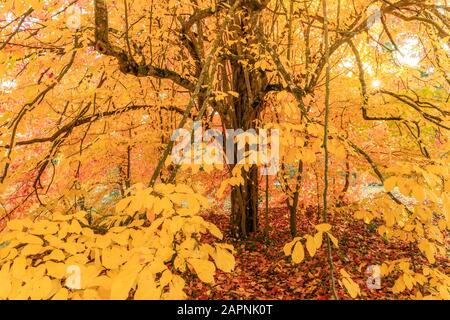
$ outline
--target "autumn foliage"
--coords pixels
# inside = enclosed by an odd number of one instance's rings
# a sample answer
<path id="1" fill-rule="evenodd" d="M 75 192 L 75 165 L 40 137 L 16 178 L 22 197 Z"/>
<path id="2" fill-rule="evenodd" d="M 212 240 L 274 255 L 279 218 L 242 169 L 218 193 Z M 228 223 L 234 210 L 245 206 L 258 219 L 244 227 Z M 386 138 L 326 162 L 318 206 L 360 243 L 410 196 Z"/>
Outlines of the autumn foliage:
<path id="1" fill-rule="evenodd" d="M 450 219 L 450 6 L 447 0 L 303 0 L 152 0 L 74 0 L 9 0 L 0 2 L 0 299 L 450 299 L 449 239 Z M 180 147 L 179 129 L 186 133 L 187 149 Z M 262 132 L 271 134 L 256 140 L 252 149 L 253 138 Z M 174 160 L 183 150 L 185 163 Z M 237 133 L 244 133 L 244 143 L 238 142 Z M 270 163 L 261 160 L 263 148 Z M 211 157 L 225 160 L 211 163 Z M 270 140 L 275 131 L 279 140 Z"/>

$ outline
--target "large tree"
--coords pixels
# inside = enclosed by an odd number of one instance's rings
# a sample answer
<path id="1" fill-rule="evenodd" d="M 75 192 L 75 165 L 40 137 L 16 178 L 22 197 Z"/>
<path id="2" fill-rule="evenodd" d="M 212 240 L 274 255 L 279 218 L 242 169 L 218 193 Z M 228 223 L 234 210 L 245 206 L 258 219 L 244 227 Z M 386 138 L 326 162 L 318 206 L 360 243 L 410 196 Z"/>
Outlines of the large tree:
<path id="1" fill-rule="evenodd" d="M 417 89 L 408 94 L 385 88 L 372 91 L 367 82 L 367 68 L 362 61 L 361 55 L 385 58 L 389 55 L 406 56 L 396 38 L 404 25 L 411 25 L 423 45 L 428 59 L 448 85 L 448 53 L 441 45 L 448 45 L 449 28 L 448 7 L 430 1 L 340 1 L 328 3 L 328 18 L 324 19 L 321 1 L 244 0 L 204 1 L 88 1 L 78 0 L 59 8 L 58 2 L 35 2 L 30 9 L 25 3 L 17 2 L 15 6 L 3 5 L 2 12 L 11 12 L 11 18 L 2 23 L 1 55 L 6 62 L 1 65 L 8 76 L 4 79 L 16 94 L 2 97 L 2 107 L 5 111 L 3 147 L 5 151 L 1 181 L 6 183 L 22 173 L 32 178 L 22 186 L 21 196 L 28 200 L 34 195 L 40 205 L 54 180 L 48 177 L 62 149 L 77 144 L 79 158 L 74 180 L 81 180 L 83 154 L 95 140 L 89 136 L 118 134 L 142 143 L 154 140 L 155 131 L 139 130 L 143 110 L 159 121 L 148 124 L 155 130 L 164 131 L 157 150 L 165 156 L 153 172 L 145 171 L 152 185 L 157 179 L 170 180 L 160 171 L 173 145 L 169 141 L 170 131 L 199 117 L 207 126 L 217 111 L 224 127 L 245 130 L 259 127 L 267 107 L 273 105 L 272 92 L 287 92 L 293 97 L 304 122 L 323 126 L 323 109 L 322 99 L 326 65 L 333 65 L 333 82 L 343 73 L 338 64 L 353 58 L 355 62 L 348 67 L 358 76 L 361 98 L 352 110 L 358 111 L 367 125 L 378 121 L 401 123 L 411 130 L 417 124 L 419 132 L 413 132 L 424 156 L 430 156 L 420 137 L 420 128 L 425 122 L 439 131 L 447 129 L 448 110 L 437 104 L 423 101 Z M 257 165 L 247 170 L 242 169 L 243 184 L 232 186 L 231 199 L 231 226 L 236 235 L 245 236 L 258 229 L 258 182 L 260 178 Z M 286 179 L 284 167 L 281 177 L 289 191 L 292 226 L 294 228 L 302 170 L 302 161 L 297 161 L 297 179 L 290 183 Z M 135 146 L 130 143 L 124 161 L 117 161 L 126 186 L 130 185 L 131 152 Z M 372 99 L 390 99 L 403 105 L 397 115 L 390 107 L 371 108 Z M 41 152 L 42 157 L 29 159 L 16 156 L 18 149 L 25 147 Z M 329 25 L 330 42 L 328 52 L 323 43 L 325 19 Z M 138 115 L 127 118 L 128 127 L 119 126 L 110 118 L 125 117 L 130 114 Z M 416 122 L 404 117 L 404 109 L 413 110 L 421 120 Z M 157 164 L 153 151 L 138 154 Z M 350 144 L 365 160 L 371 159 L 363 149 Z M 22 132 L 25 125 L 34 129 Z M 73 182 L 72 191 L 80 185 Z"/>

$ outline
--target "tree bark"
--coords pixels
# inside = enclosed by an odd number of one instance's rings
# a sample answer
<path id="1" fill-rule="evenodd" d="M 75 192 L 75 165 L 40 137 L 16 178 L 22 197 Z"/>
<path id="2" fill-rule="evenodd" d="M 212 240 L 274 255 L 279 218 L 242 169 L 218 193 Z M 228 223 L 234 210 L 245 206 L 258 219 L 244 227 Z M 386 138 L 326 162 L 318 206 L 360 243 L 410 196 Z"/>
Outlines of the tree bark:
<path id="1" fill-rule="evenodd" d="M 252 69 L 245 66 L 237 60 L 230 60 L 231 78 L 231 90 L 238 93 L 239 97 L 233 97 L 232 107 L 230 120 L 231 124 L 235 130 L 241 129 L 245 131 L 253 129 L 257 133 L 256 123 L 255 121 L 259 116 L 263 108 L 264 98 L 269 81 L 265 72 L 259 69 Z M 258 230 L 258 211 L 259 177 L 259 170 L 257 165 L 252 165 L 247 173 L 243 169 L 242 176 L 244 181 L 243 185 L 233 187 L 231 195 L 232 210 L 231 217 L 232 229 L 237 237 L 245 237 Z M 250 8 L 244 12 L 243 17 L 235 17 L 236 34 L 239 38 L 248 40 L 245 49 L 240 42 L 232 47 L 233 54 L 237 56 L 245 55 L 245 51 L 257 38 L 251 33 L 261 27 L 254 15 L 258 14 Z M 248 16 L 251 24 L 250 28 L 248 22 L 244 21 Z M 237 147 L 235 144 L 235 156 L 237 153 Z M 255 61 L 249 61 L 251 65 Z"/>

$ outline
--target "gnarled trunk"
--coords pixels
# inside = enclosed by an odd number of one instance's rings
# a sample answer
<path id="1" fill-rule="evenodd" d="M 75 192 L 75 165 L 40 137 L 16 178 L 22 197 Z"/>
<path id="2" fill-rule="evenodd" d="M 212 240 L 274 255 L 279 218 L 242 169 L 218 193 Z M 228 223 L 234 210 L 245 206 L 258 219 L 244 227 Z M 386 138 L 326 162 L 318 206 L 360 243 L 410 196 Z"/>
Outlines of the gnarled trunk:
<path id="1" fill-rule="evenodd" d="M 258 225 L 258 188 L 259 190 L 258 177 L 259 171 L 257 166 L 252 166 L 249 172 L 243 172 L 244 185 L 233 187 L 231 194 L 231 227 L 235 236 L 242 237 L 246 237 L 251 233 L 257 231 Z"/>
<path id="2" fill-rule="evenodd" d="M 223 107 L 217 110 L 221 115 L 222 121 L 226 129 L 231 129 L 245 131 L 254 129 L 257 134 L 256 122 L 262 110 L 264 97 L 266 93 L 268 81 L 266 73 L 259 68 L 255 68 L 255 64 L 259 58 L 255 48 L 258 44 L 256 40 L 255 31 L 261 28 L 258 15 L 261 8 L 256 1 L 242 1 L 240 9 L 242 10 L 239 15 L 234 15 L 234 22 L 227 36 L 226 52 L 219 68 L 220 76 L 221 92 L 228 92 L 232 91 L 238 94 L 226 98 Z M 237 237 L 245 237 L 258 229 L 258 190 L 259 170 L 257 165 L 252 165 L 248 171 L 242 170 L 241 175 L 244 181 L 242 185 L 233 187 L 231 194 L 231 210 L 230 225 L 233 235 Z M 231 168 L 232 170 L 237 162 L 238 148 L 236 141 L 234 147 L 234 160 Z M 231 5 L 235 0 L 230 0 Z"/>
<path id="3" fill-rule="evenodd" d="M 253 129 L 258 134 L 255 121 L 259 116 L 262 109 L 266 86 L 268 81 L 265 73 L 260 70 L 250 71 L 237 62 L 231 64 L 233 72 L 233 78 L 232 85 L 233 91 L 239 93 L 239 97 L 233 99 L 234 114 L 233 117 L 233 129 L 237 130 L 241 129 L 245 131 Z M 235 235 L 239 237 L 245 237 L 258 230 L 258 212 L 259 170 L 257 165 L 252 165 L 249 171 L 242 170 L 242 176 L 244 181 L 243 185 L 233 187 L 231 195 L 231 201 L 232 207 L 231 217 L 232 229 Z M 238 154 L 237 145 L 235 145 L 235 155 Z"/>

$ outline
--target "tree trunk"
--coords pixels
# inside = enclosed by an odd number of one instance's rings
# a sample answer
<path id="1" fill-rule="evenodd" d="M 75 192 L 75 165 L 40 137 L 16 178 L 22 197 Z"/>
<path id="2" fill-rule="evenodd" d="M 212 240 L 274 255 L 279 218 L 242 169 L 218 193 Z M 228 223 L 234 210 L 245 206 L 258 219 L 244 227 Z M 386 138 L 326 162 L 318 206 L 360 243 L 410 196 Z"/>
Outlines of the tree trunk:
<path id="1" fill-rule="evenodd" d="M 249 172 L 243 172 L 244 185 L 233 187 L 231 194 L 231 207 L 232 209 L 231 214 L 232 230 L 235 236 L 240 237 L 246 237 L 250 234 L 257 231 L 258 227 L 258 191 L 259 187 L 258 178 L 259 171 L 257 166 L 252 166 Z"/>
<path id="2" fill-rule="evenodd" d="M 296 182 L 295 189 L 292 199 L 287 198 L 287 205 L 289 209 L 290 213 L 290 228 L 292 238 L 296 237 L 297 233 L 297 212 L 299 201 L 300 190 L 302 182 L 303 176 L 302 178 L 303 172 L 303 161 L 299 161 L 299 163 Z M 292 203 L 289 201 L 292 200 Z"/>
<path id="3" fill-rule="evenodd" d="M 231 196 L 232 210 L 231 214 L 232 228 L 236 236 L 241 237 L 245 237 L 252 233 L 257 231 L 258 225 L 258 212 L 259 170 L 257 165 L 252 165 L 249 171 L 242 170 L 241 174 L 244 181 L 243 185 L 233 187 Z M 234 111 L 234 115 L 236 120 L 233 126 L 235 130 L 241 129 L 244 131 L 255 129 L 255 123 L 261 107 L 260 103 L 256 104 L 249 104 L 249 100 L 247 91 L 245 85 L 239 84 L 245 77 L 237 75 L 242 72 L 242 66 L 235 66 L 235 81 L 234 85 L 235 91 L 239 93 L 239 98 L 235 98 Z M 238 154 L 237 144 L 234 144 L 235 156 Z M 255 84 L 259 81 L 252 81 L 251 83 Z M 239 160 L 235 157 L 235 163 Z"/>
<path id="4" fill-rule="evenodd" d="M 251 48 L 254 43 L 256 46 L 256 37 L 254 33 L 257 28 L 261 28 L 257 17 L 259 8 L 251 1 L 245 1 L 242 5 L 243 13 L 235 16 L 232 31 L 228 34 L 233 36 L 234 43 L 227 48 L 231 53 L 226 60 L 227 67 L 222 67 L 222 92 L 232 91 L 239 94 L 234 97 L 228 97 L 225 102 L 229 107 L 225 112 L 221 114 L 222 120 L 228 129 L 241 130 L 245 131 L 253 129 L 257 132 L 255 120 L 259 117 L 262 108 L 268 82 L 267 75 L 263 70 L 253 67 L 257 59 Z M 230 222 L 233 235 L 237 237 L 245 237 L 258 230 L 258 208 L 259 170 L 257 165 L 252 165 L 249 171 L 242 170 L 243 185 L 232 187 L 231 198 L 231 213 Z M 234 143 L 235 165 L 237 161 L 236 156 L 238 154 L 237 145 Z M 244 59 L 248 64 L 243 64 Z M 246 43 L 241 42 L 245 39 Z"/>

